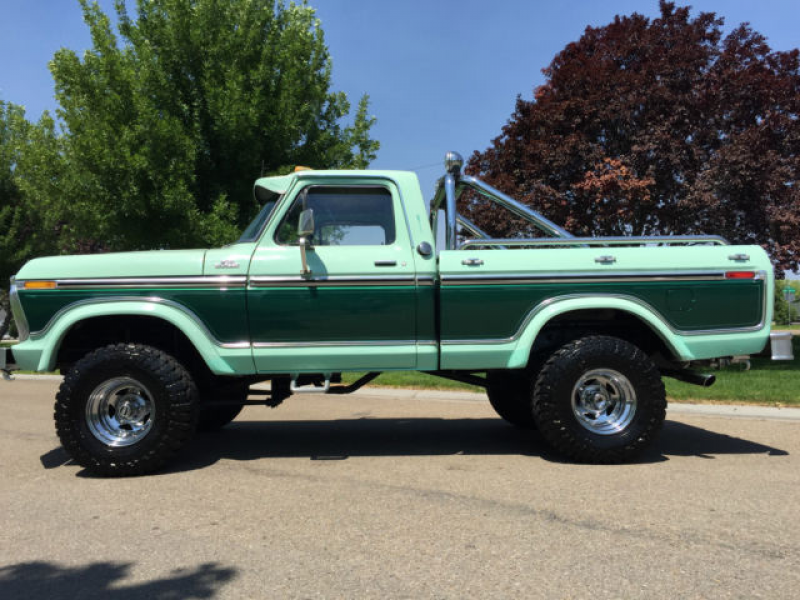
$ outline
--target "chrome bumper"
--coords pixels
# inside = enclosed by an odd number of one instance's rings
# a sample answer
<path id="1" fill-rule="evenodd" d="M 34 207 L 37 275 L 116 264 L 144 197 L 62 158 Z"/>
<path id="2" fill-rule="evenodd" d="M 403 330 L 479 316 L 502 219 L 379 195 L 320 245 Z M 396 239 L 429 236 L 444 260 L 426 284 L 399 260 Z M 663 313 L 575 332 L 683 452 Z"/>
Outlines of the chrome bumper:
<path id="1" fill-rule="evenodd" d="M 2 374 L 3 379 L 10 380 L 11 378 L 11 372 L 18 369 L 17 365 L 14 361 L 12 349 L 10 348 L 0 348 L 0 374 Z"/>
<path id="2" fill-rule="evenodd" d="M 772 360 L 794 360 L 792 341 L 792 333 L 787 331 L 774 331 L 770 333 L 771 350 L 772 354 Z"/>
<path id="3" fill-rule="evenodd" d="M 21 343 L 25 341 L 29 338 L 30 331 L 26 317 L 21 304 L 18 291 L 19 289 L 19 284 L 13 276 L 11 282 L 9 295 L 10 305 L 18 333 L 18 338 Z"/>

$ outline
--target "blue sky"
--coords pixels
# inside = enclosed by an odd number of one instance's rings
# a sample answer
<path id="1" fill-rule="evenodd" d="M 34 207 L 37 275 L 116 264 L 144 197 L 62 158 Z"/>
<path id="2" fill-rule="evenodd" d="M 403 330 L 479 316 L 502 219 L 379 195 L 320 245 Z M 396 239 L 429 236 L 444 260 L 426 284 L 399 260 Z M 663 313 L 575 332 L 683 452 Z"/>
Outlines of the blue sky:
<path id="1" fill-rule="evenodd" d="M 346 92 L 354 104 L 363 93 L 371 94 L 371 111 L 378 119 L 374 132 L 382 147 L 374 168 L 417 169 L 426 198 L 432 194 L 433 181 L 442 173 L 441 160 L 446 150 L 457 150 L 466 157 L 475 150 L 485 148 L 510 116 L 517 94 L 530 99 L 533 88 L 543 82 L 541 71 L 568 42 L 578 39 L 587 24 L 597 26 L 610 22 L 616 14 L 629 14 L 636 11 L 652 17 L 658 14 L 658 0 L 605 2 L 593 0 L 550 1 L 498 0 L 491 2 L 472 0 L 317 0 L 311 3 L 317 8 L 333 60 L 335 88 Z M 76 0 L 0 0 L 0 99 L 25 105 L 30 119 L 36 119 L 44 109 L 54 111 L 53 83 L 46 65 L 56 50 L 66 46 L 80 52 L 91 44 Z M 766 37 L 774 49 L 785 50 L 800 46 L 800 3 L 788 0 L 694 0 L 692 12 L 713 11 L 726 18 L 726 31 L 745 20 Z M 109 14 L 113 12 L 113 0 L 99 2 Z"/>

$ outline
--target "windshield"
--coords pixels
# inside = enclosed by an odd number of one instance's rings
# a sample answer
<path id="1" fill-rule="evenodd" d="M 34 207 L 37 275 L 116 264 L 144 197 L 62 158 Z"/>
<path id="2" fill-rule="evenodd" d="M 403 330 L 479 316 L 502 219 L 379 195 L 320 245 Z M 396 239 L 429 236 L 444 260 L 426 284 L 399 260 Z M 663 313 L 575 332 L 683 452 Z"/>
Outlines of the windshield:
<path id="1" fill-rule="evenodd" d="M 259 236 L 269 218 L 280 199 L 281 195 L 261 189 L 257 194 L 258 200 L 264 200 L 263 206 L 256 217 L 247 227 L 242 234 L 236 243 L 250 242 L 255 241 Z"/>

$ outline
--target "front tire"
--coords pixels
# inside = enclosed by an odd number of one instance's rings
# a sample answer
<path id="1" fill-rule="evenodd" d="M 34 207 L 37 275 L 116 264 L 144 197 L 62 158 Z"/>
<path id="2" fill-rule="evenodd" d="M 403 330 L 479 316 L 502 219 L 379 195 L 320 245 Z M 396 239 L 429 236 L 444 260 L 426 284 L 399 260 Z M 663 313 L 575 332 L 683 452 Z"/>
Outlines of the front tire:
<path id="1" fill-rule="evenodd" d="M 194 381 L 186 369 L 173 357 L 153 347 L 137 344 L 116 344 L 97 349 L 78 361 L 67 373 L 56 397 L 55 414 L 56 431 L 64 448 L 76 462 L 91 472 L 102 476 L 125 476 L 149 473 L 161 467 L 179 451 L 194 434 L 198 416 L 198 393 Z"/>
<path id="2" fill-rule="evenodd" d="M 652 442 L 662 426 L 666 415 L 666 395 L 659 371 L 651 359 L 637 347 L 623 340 L 608 336 L 589 336 L 568 343 L 550 357 L 541 370 L 535 384 L 533 407 L 534 418 L 543 437 L 557 450 L 575 460 L 591 463 L 617 463 L 633 460 Z"/>

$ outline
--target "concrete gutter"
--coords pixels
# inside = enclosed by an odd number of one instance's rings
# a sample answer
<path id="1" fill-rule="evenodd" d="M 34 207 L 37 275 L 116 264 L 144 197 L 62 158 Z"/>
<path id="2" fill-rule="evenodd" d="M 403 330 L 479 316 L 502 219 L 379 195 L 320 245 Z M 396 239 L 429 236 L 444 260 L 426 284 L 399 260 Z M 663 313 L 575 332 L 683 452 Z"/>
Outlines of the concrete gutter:
<path id="1" fill-rule="evenodd" d="M 694 404 L 670 402 L 668 406 L 668 416 L 675 415 L 709 416 L 766 420 L 800 421 L 800 408 L 784 408 L 768 406 L 748 405 Z M 450 391 L 377 387 L 366 386 L 354 394 L 363 396 L 410 399 L 415 399 L 421 401 L 487 403 L 486 394 L 461 391 Z M 46 381 L 59 382 L 64 378 L 59 375 L 14 375 L 17 381 Z M 253 385 L 255 389 L 269 390 L 269 383 Z"/>

